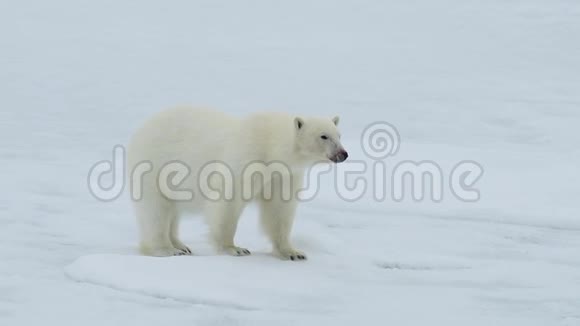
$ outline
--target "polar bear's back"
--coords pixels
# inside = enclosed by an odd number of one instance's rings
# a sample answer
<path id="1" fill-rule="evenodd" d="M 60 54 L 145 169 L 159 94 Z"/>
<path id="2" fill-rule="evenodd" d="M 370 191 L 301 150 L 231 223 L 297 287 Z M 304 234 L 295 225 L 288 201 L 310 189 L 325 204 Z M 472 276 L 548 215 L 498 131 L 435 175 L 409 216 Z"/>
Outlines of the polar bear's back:
<path id="1" fill-rule="evenodd" d="M 171 161 L 184 161 L 194 169 L 203 164 L 213 157 L 220 158 L 227 143 L 232 137 L 232 133 L 236 133 L 239 126 L 239 119 L 219 111 L 186 107 L 180 107 L 163 111 L 150 118 L 132 137 L 128 150 L 128 161 L 130 168 L 143 161 L 148 161 L 154 164 L 154 171 Z"/>

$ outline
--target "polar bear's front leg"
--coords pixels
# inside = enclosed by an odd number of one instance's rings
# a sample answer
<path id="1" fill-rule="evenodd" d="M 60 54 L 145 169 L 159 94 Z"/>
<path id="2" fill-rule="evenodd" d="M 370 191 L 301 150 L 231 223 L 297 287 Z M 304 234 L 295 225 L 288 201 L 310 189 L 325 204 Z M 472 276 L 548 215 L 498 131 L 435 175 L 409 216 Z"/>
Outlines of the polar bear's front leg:
<path id="1" fill-rule="evenodd" d="M 285 260 L 306 260 L 306 255 L 302 252 L 293 248 L 290 241 L 290 235 L 298 202 L 295 200 L 286 201 L 279 198 L 273 198 L 268 200 L 262 199 L 260 204 L 261 212 L 261 219 L 262 227 L 272 243 L 275 253 Z"/>
<path id="2" fill-rule="evenodd" d="M 252 254 L 248 249 L 235 246 L 234 239 L 236 233 L 238 221 L 243 211 L 243 204 L 234 200 L 234 201 L 223 200 L 223 201 L 208 203 L 206 210 L 206 218 L 210 228 L 211 237 L 216 248 L 221 252 L 234 256 L 246 256 Z"/>

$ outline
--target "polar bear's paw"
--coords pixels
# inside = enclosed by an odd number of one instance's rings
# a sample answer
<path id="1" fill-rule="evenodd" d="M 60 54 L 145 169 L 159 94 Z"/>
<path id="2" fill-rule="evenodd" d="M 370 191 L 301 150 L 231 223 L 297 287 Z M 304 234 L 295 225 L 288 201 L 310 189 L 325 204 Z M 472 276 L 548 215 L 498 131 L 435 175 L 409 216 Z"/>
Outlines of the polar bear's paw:
<path id="1" fill-rule="evenodd" d="M 191 256 L 192 254 L 191 250 L 189 248 L 185 247 L 185 249 L 180 249 L 176 248 L 175 247 L 176 251 L 174 251 L 174 256 Z"/>
<path id="2" fill-rule="evenodd" d="M 181 242 L 176 240 L 174 241 L 172 241 L 174 248 L 182 252 L 183 253 L 179 255 L 192 255 L 192 250 Z"/>
<path id="3" fill-rule="evenodd" d="M 222 250 L 225 253 L 232 256 L 247 256 L 251 255 L 251 253 L 248 249 L 234 246 L 230 247 L 227 247 Z"/>
<path id="4" fill-rule="evenodd" d="M 192 251 L 190 251 L 192 250 L 185 246 L 181 248 L 174 248 L 179 252 L 175 255 L 180 256 L 185 255 L 190 256 L 193 254 Z"/>
<path id="5" fill-rule="evenodd" d="M 142 250 L 145 255 L 157 257 L 183 256 L 192 255 L 191 250 L 187 250 L 175 248 L 160 248 L 156 249 L 150 249 Z"/>
<path id="6" fill-rule="evenodd" d="M 300 261 L 307 260 L 307 256 L 302 252 L 297 250 L 291 249 L 287 249 L 285 250 L 280 250 L 278 251 L 278 255 L 284 260 Z"/>

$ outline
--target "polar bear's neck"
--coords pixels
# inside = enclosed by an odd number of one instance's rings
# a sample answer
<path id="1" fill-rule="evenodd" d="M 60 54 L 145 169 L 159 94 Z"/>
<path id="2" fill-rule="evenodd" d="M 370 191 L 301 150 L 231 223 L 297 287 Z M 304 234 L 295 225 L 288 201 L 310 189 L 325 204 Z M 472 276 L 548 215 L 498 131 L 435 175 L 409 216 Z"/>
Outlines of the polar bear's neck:
<path id="1" fill-rule="evenodd" d="M 240 127 L 238 133 L 238 137 L 243 138 L 242 144 L 246 148 L 238 148 L 247 155 L 251 154 L 245 158 L 251 161 L 270 162 L 281 162 L 294 170 L 302 170 L 313 164 L 313 162 L 309 162 L 301 155 L 297 147 L 293 120 L 293 116 L 284 113 L 271 112 L 267 113 L 256 113 L 240 121 Z"/>

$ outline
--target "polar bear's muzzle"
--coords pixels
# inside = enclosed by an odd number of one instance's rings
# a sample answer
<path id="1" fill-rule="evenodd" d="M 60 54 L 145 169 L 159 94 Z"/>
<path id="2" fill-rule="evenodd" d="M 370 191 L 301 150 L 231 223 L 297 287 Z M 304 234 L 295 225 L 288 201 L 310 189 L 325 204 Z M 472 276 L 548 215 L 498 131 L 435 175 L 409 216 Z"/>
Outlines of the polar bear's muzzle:
<path id="1" fill-rule="evenodd" d="M 329 158 L 332 162 L 336 163 L 340 163 L 345 161 L 348 157 L 348 152 L 345 151 L 347 150 L 341 149 L 337 152 L 337 153 Z"/>

